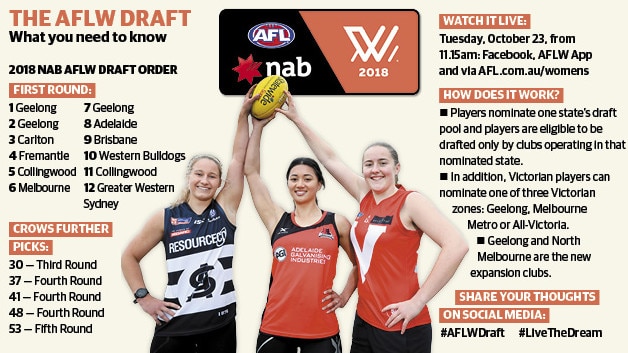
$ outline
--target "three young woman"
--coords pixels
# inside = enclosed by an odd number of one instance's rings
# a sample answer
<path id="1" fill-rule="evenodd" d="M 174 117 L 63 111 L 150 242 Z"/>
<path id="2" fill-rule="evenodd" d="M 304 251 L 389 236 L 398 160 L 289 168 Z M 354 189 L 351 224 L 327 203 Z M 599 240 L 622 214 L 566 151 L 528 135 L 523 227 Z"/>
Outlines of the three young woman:
<path id="1" fill-rule="evenodd" d="M 262 120 L 252 119 L 253 127 L 249 137 L 248 115 L 253 101 L 252 86 L 246 96 L 239 115 L 232 157 L 222 189 L 220 161 L 210 156 L 193 157 L 188 166 L 186 194 L 173 206 L 157 212 L 128 246 L 122 257 L 123 274 L 135 296 L 135 300 L 157 323 L 151 349 L 153 353 L 209 351 L 235 352 L 235 297 L 231 270 L 236 215 L 243 191 L 243 176 L 246 175 L 255 207 L 270 236 L 273 257 L 270 287 L 257 342 L 257 352 L 340 352 L 339 326 L 334 311 L 344 306 L 357 285 L 358 301 L 350 352 L 429 352 L 431 348 L 431 319 L 426 305 L 450 280 L 468 250 L 465 240 L 453 224 L 447 220 L 429 200 L 418 192 L 406 190 L 397 180 L 400 168 L 397 152 L 387 143 L 374 143 L 363 152 L 362 175 L 355 174 L 336 154 L 298 115 L 292 96 L 288 93 L 288 109 L 277 109 L 295 124 L 320 162 L 361 206 L 352 224 L 344 217 L 320 208 L 315 195 L 326 184 L 317 162 L 309 158 L 297 158 L 290 164 L 286 176 L 287 186 L 294 203 L 293 210 L 287 211 L 274 202 L 260 175 L 260 147 L 262 131 L 271 119 Z M 168 285 L 163 301 L 154 297 L 146 290 L 139 262 L 150 250 L 163 240 L 165 246 L 168 275 Z M 425 234 L 442 248 L 425 282 L 419 285 L 416 269 L 420 242 Z M 343 291 L 339 294 L 332 290 L 340 246 L 355 265 L 349 276 Z"/>

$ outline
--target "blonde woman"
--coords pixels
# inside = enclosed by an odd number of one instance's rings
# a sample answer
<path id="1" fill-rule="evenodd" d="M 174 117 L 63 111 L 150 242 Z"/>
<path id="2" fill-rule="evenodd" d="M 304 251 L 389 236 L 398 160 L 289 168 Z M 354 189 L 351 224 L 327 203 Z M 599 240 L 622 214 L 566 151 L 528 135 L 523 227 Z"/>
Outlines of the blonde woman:
<path id="1" fill-rule="evenodd" d="M 236 216 L 243 192 L 244 182 L 243 168 L 248 140 L 248 118 L 254 97 L 250 97 L 252 89 L 247 94 L 239 114 L 233 146 L 232 158 L 223 181 L 221 161 L 210 155 L 199 155 L 190 159 L 186 173 L 187 184 L 182 195 L 172 206 L 158 211 L 152 216 L 123 252 L 121 261 L 123 274 L 134 296 L 134 301 L 157 323 L 150 349 L 150 353 L 223 352 L 236 352 L 236 299 L 232 276 Z M 146 287 L 140 263 L 143 257 L 160 242 L 164 244 L 168 277 L 168 283 L 163 299 L 150 293 Z"/>

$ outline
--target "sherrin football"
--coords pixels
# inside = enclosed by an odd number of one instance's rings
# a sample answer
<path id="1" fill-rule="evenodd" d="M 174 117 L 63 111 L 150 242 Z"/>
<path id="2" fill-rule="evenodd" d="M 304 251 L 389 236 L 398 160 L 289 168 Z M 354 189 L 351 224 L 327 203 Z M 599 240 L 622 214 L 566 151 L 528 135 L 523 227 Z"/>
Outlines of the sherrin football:
<path id="1" fill-rule="evenodd" d="M 288 89 L 288 83 L 281 75 L 272 75 L 263 79 L 259 82 L 254 90 L 253 95 L 260 94 L 259 99 L 253 102 L 251 110 L 251 115 L 258 119 L 265 119 L 271 116 L 274 112 L 275 108 L 281 107 L 285 102 L 287 97 L 285 93 Z"/>

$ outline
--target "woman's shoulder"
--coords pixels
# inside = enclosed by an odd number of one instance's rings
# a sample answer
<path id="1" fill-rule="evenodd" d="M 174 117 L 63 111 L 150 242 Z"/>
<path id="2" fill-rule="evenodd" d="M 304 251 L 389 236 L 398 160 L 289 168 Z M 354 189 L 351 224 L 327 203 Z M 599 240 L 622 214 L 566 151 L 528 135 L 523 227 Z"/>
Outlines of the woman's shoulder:
<path id="1" fill-rule="evenodd" d="M 346 228 L 347 229 L 351 227 L 351 224 L 348 218 L 346 216 L 336 213 L 330 212 L 328 212 L 332 214 L 334 218 L 334 222 L 336 225 L 341 231 Z"/>

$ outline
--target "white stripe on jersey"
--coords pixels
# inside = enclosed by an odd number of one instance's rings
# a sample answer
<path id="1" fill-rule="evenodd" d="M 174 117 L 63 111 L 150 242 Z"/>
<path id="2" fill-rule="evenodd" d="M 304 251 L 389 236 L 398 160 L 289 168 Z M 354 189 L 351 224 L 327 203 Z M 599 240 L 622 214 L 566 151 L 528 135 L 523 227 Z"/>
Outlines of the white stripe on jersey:
<path id="1" fill-rule="evenodd" d="M 169 273 L 182 271 L 178 283 L 166 287 L 165 298 L 178 298 L 181 308 L 175 316 L 211 310 L 224 307 L 235 302 L 236 296 L 233 290 L 221 295 L 225 283 L 233 279 L 232 268 L 224 269 L 218 258 L 233 257 L 235 246 L 231 244 L 212 250 L 166 260 Z M 211 296 L 211 300 L 204 300 L 209 295 Z"/>

